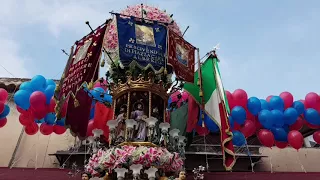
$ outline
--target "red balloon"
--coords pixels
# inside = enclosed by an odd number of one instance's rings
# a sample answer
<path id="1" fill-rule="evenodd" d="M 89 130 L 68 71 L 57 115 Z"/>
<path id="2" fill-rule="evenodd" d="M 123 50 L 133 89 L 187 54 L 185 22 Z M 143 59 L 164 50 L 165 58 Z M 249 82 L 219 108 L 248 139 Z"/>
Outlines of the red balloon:
<path id="1" fill-rule="evenodd" d="M 87 136 L 93 136 L 92 130 L 95 129 L 94 122 L 94 120 L 89 120 L 89 121 L 87 129 Z"/>
<path id="2" fill-rule="evenodd" d="M 3 113 L 5 107 L 5 103 L 0 101 L 0 114 Z"/>
<path id="3" fill-rule="evenodd" d="M 204 136 L 209 134 L 209 130 L 205 127 L 204 127 L 197 125 L 195 129 L 196 129 L 196 131 L 200 136 Z"/>
<path id="4" fill-rule="evenodd" d="M 25 133 L 29 135 L 33 135 L 37 133 L 39 129 L 38 125 L 35 123 L 33 123 L 31 124 L 27 126 L 26 125 L 25 132 Z"/>
<path id="5" fill-rule="evenodd" d="M 56 104 L 54 99 L 51 99 L 50 101 L 49 108 L 49 112 L 55 112 L 55 108 Z"/>
<path id="6" fill-rule="evenodd" d="M 246 138 L 247 138 L 253 135 L 255 132 L 256 131 L 255 122 L 254 122 L 250 120 L 246 120 L 243 126 L 240 131 L 243 133 Z"/>
<path id="7" fill-rule="evenodd" d="M 27 126 L 33 123 L 34 121 L 33 122 L 33 117 L 31 117 L 25 114 L 20 114 L 19 117 L 19 121 L 23 126 Z"/>
<path id="8" fill-rule="evenodd" d="M 42 108 L 37 110 L 33 109 L 32 108 L 32 112 L 31 110 L 33 116 L 35 116 L 33 117 L 37 119 L 41 119 L 43 118 L 47 115 L 48 111 L 47 107 L 49 106 L 43 106 Z"/>
<path id="9" fill-rule="evenodd" d="M 314 141 L 318 144 L 320 144 L 320 130 L 317 131 L 313 133 L 313 137 Z"/>
<path id="10" fill-rule="evenodd" d="M 280 95 L 280 96 L 283 100 L 284 101 L 285 109 L 286 109 L 292 106 L 293 100 L 294 100 L 293 95 L 289 92 L 282 92 Z"/>
<path id="11" fill-rule="evenodd" d="M 30 102 L 30 106 L 35 109 L 41 108 L 42 106 L 46 104 L 46 96 L 43 92 L 39 91 L 36 91 L 32 93 L 29 100 Z"/>
<path id="12" fill-rule="evenodd" d="M 265 129 L 261 129 L 258 134 L 258 136 L 257 136 L 261 144 L 267 147 L 271 147 L 270 148 L 273 146 L 274 142 L 275 142 L 273 133 L 270 131 Z"/>
<path id="13" fill-rule="evenodd" d="M 276 141 L 275 143 L 276 147 L 280 148 L 278 149 L 283 149 L 287 147 L 288 145 L 288 143 L 286 142 L 280 142 Z"/>
<path id="14" fill-rule="evenodd" d="M 23 109 L 18 106 L 16 106 L 17 111 L 22 114 L 28 114 L 29 112 L 28 111 Z"/>
<path id="15" fill-rule="evenodd" d="M 0 102 L 6 103 L 4 102 L 6 102 L 8 97 L 8 93 L 5 89 L 1 88 L 0 89 Z"/>
<path id="16" fill-rule="evenodd" d="M 243 90 L 242 89 L 238 89 L 234 91 L 232 95 L 233 95 L 233 98 L 235 102 L 235 105 L 239 105 L 243 107 L 246 107 L 248 97 L 247 93 Z"/>
<path id="17" fill-rule="evenodd" d="M 301 148 L 303 145 L 303 139 L 304 139 L 302 135 L 299 131 L 293 130 L 289 132 L 288 135 L 288 141 L 291 146 L 297 150 Z"/>
<path id="18" fill-rule="evenodd" d="M 0 128 L 4 127 L 7 123 L 7 118 L 2 118 L 4 119 L 0 119 Z"/>
<path id="19" fill-rule="evenodd" d="M 257 131 L 261 129 L 262 128 L 263 128 L 262 124 L 259 122 L 258 118 L 255 117 L 254 119 L 256 130 Z"/>
<path id="20" fill-rule="evenodd" d="M 237 131 L 239 131 L 241 129 L 241 125 L 240 125 L 236 122 L 234 120 L 234 125 L 233 129 Z"/>
<path id="21" fill-rule="evenodd" d="M 40 132 L 44 135 L 50 135 L 53 131 L 53 126 L 51 125 L 45 124 L 47 123 L 42 123 L 40 126 Z"/>
<path id="22" fill-rule="evenodd" d="M 299 131 L 303 126 L 304 122 L 302 118 L 300 117 L 299 116 L 294 124 L 293 124 L 289 127 L 291 131 L 292 130 L 298 130 Z"/>
<path id="23" fill-rule="evenodd" d="M 267 102 L 271 101 L 270 100 L 273 96 L 274 95 L 269 95 L 266 99 Z"/>
<path id="24" fill-rule="evenodd" d="M 303 120 L 304 124 L 310 128 L 311 129 L 320 129 L 320 126 L 319 125 L 315 125 L 311 124 L 305 120 Z"/>
<path id="25" fill-rule="evenodd" d="M 53 132 L 58 135 L 60 135 L 66 132 L 66 128 L 62 126 L 56 125 L 54 125 L 53 128 Z"/>
<path id="26" fill-rule="evenodd" d="M 311 92 L 307 94 L 305 98 L 305 104 L 306 108 L 312 108 L 317 109 L 320 105 L 320 98 L 318 94 L 313 92 Z"/>
<path id="27" fill-rule="evenodd" d="M 228 101 L 228 103 L 230 110 L 235 106 L 234 103 L 234 101 L 232 93 L 228 91 L 225 91 L 226 96 Z"/>

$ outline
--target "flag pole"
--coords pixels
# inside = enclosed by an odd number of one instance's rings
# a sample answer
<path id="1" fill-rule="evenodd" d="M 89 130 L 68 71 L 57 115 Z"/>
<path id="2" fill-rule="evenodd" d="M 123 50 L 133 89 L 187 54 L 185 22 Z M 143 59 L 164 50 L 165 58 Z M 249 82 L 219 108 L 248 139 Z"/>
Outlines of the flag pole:
<path id="1" fill-rule="evenodd" d="M 198 71 L 198 76 L 197 85 L 200 87 L 199 96 L 201 99 L 201 106 L 202 112 L 201 110 L 202 127 L 205 127 L 204 120 L 204 99 L 203 95 L 204 95 L 203 91 L 202 82 L 202 73 L 200 59 L 200 52 L 198 47 L 197 50 L 197 55 Z"/>
<path id="2" fill-rule="evenodd" d="M 231 149 L 230 149 L 226 147 L 225 146 L 226 143 L 231 141 L 232 144 L 233 133 L 230 130 L 230 128 L 228 120 L 228 113 L 225 107 L 224 96 L 224 92 L 221 91 L 223 91 L 218 84 L 219 82 L 217 79 L 217 70 L 215 63 L 217 62 L 213 62 L 213 71 L 215 80 L 217 83 L 217 88 L 219 96 L 221 100 L 223 114 L 225 121 L 226 129 L 223 130 L 226 132 L 222 132 L 223 128 L 222 127 L 222 121 L 221 124 L 221 136 L 220 134 L 221 142 L 221 147 L 223 151 L 223 164 L 225 168 L 227 171 L 231 171 L 235 163 L 235 154 L 233 149 L 233 145 L 232 145 Z M 226 157 L 225 153 L 233 157 L 233 161 L 228 167 L 226 164 Z M 217 59 L 216 51 L 214 49 L 210 54 L 209 56 L 211 56 L 216 59 Z M 222 133 L 226 133 L 229 137 L 226 137 L 225 140 L 222 136 Z"/>

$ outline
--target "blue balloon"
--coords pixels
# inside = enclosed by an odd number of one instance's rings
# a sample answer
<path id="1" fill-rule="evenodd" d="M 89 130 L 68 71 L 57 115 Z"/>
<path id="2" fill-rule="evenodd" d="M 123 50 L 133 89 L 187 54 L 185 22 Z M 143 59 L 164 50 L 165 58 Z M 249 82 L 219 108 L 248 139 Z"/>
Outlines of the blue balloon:
<path id="1" fill-rule="evenodd" d="M 104 94 L 105 93 L 104 89 L 100 87 L 97 87 L 92 90 L 90 92 L 94 98 L 95 99 L 99 101 L 102 101 L 101 94 Z"/>
<path id="2" fill-rule="evenodd" d="M 313 108 L 310 108 L 306 109 L 306 110 L 304 114 L 306 121 L 313 125 L 320 125 L 320 116 L 318 112 L 314 109 Z"/>
<path id="3" fill-rule="evenodd" d="M 219 128 L 215 122 L 208 116 L 205 114 L 204 122 L 207 128 L 208 128 L 210 132 L 219 132 L 220 129 Z"/>
<path id="4" fill-rule="evenodd" d="M 279 110 L 275 110 L 277 109 L 271 111 L 272 116 L 272 120 L 273 124 L 277 127 L 282 127 L 284 124 L 283 112 L 282 112 Z"/>
<path id="5" fill-rule="evenodd" d="M 52 125 L 55 123 L 56 115 L 53 113 L 48 113 L 44 119 L 44 120 L 47 124 Z"/>
<path id="6" fill-rule="evenodd" d="M 232 141 L 234 145 L 238 146 L 242 146 L 246 144 L 246 140 L 245 137 L 241 132 L 237 131 L 233 131 L 233 136 Z"/>
<path id="7" fill-rule="evenodd" d="M 283 115 L 284 113 L 284 123 L 288 125 L 291 125 L 295 123 L 299 115 L 298 114 L 297 110 L 294 108 L 288 108 L 284 111 Z"/>
<path id="8" fill-rule="evenodd" d="M 18 90 L 14 95 L 14 101 L 16 105 L 17 105 L 21 108 L 25 110 L 29 109 L 30 105 L 29 99 L 32 92 L 31 92 L 24 90 Z"/>
<path id="9" fill-rule="evenodd" d="M 106 102 L 112 103 L 112 96 L 108 94 L 104 94 L 103 101 Z"/>
<path id="10" fill-rule="evenodd" d="M 35 91 L 40 90 L 46 88 L 46 79 L 41 75 L 37 75 L 33 77 L 30 82 L 31 84 L 32 89 Z"/>
<path id="11" fill-rule="evenodd" d="M 247 105 L 248 109 L 251 114 L 256 115 L 261 111 L 261 103 L 259 99 L 255 97 L 250 97 L 248 100 Z"/>
<path id="12" fill-rule="evenodd" d="M 56 87 L 56 82 L 55 84 L 54 80 L 50 79 L 47 79 L 46 82 L 46 86 L 52 85 Z"/>
<path id="13" fill-rule="evenodd" d="M 0 115 L 0 119 L 2 119 L 6 117 L 10 112 L 10 107 L 7 105 L 5 105 L 4 110 Z"/>
<path id="14" fill-rule="evenodd" d="M 303 103 L 299 101 L 294 101 L 292 105 L 292 107 L 296 109 L 296 110 L 299 115 L 304 113 L 305 107 Z"/>
<path id="15" fill-rule="evenodd" d="M 229 117 L 229 123 L 232 129 L 233 127 L 234 129 L 234 121 L 232 117 L 230 115 Z"/>
<path id="16" fill-rule="evenodd" d="M 284 102 L 282 98 L 278 96 L 272 96 L 272 98 L 270 100 L 269 105 L 271 109 L 276 109 L 282 111 L 284 110 Z"/>
<path id="17" fill-rule="evenodd" d="M 282 128 L 278 127 L 273 127 L 271 130 L 274 135 L 276 141 L 285 142 L 287 142 L 287 137 L 288 133 Z"/>
<path id="18" fill-rule="evenodd" d="M 44 92 L 44 93 L 46 96 L 46 104 L 50 104 L 50 100 L 51 100 L 54 94 L 55 88 L 55 86 L 51 85 L 47 86 L 47 87 Z"/>
<path id="19" fill-rule="evenodd" d="M 44 118 L 39 120 L 37 119 L 35 119 L 35 121 L 37 124 L 41 124 L 45 122 Z"/>
<path id="20" fill-rule="evenodd" d="M 273 125 L 272 113 L 268 110 L 263 110 L 259 113 L 258 118 L 258 119 L 262 126 L 267 129 L 271 129 Z"/>
<path id="21" fill-rule="evenodd" d="M 270 110 L 269 104 L 266 100 L 262 99 L 260 99 L 261 107 L 262 111 L 263 109 L 267 110 Z"/>
<path id="22" fill-rule="evenodd" d="M 94 118 L 95 108 L 91 108 L 90 113 L 90 115 L 89 119 L 93 119 Z"/>
<path id="23" fill-rule="evenodd" d="M 168 100 L 168 104 L 169 106 L 172 102 L 171 96 Z"/>
<path id="24" fill-rule="evenodd" d="M 32 85 L 30 81 L 26 82 L 24 82 L 20 85 L 19 90 L 25 90 L 30 92 L 34 92 L 33 87 L 32 89 Z"/>
<path id="25" fill-rule="evenodd" d="M 61 119 L 56 121 L 56 125 L 63 126 L 65 126 L 65 118 L 63 118 Z"/>
<path id="26" fill-rule="evenodd" d="M 231 114 L 231 115 L 234 121 L 241 125 L 244 124 L 246 117 L 246 113 L 245 109 L 240 106 L 236 106 L 232 109 Z"/>

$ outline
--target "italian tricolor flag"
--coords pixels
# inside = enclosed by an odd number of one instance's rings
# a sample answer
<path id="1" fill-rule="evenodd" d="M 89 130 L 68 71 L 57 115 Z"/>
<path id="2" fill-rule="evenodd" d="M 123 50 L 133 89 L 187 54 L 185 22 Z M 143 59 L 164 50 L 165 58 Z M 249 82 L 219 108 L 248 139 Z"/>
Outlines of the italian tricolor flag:
<path id="1" fill-rule="evenodd" d="M 221 137 L 221 145 L 222 149 L 223 161 L 226 170 L 232 170 L 232 168 L 235 163 L 235 159 L 234 148 L 232 142 L 232 133 L 229 124 L 228 115 L 230 110 L 229 109 L 228 103 L 222 83 L 219 70 L 217 57 L 215 55 L 211 55 L 201 66 L 201 69 L 198 69 L 194 76 L 194 83 L 185 83 L 184 88 L 198 102 L 209 117 L 220 127 Z M 203 93 L 203 97 L 200 97 L 201 88 Z M 199 83 L 199 78 L 201 78 L 201 86 Z"/>

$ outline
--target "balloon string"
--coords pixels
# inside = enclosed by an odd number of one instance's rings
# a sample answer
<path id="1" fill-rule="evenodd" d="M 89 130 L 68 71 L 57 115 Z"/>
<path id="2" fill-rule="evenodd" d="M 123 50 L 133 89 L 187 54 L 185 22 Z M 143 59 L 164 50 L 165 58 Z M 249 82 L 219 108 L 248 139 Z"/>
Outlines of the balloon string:
<path id="1" fill-rule="evenodd" d="M 11 170 L 13 166 L 14 167 L 15 164 L 22 159 L 23 155 L 21 155 L 17 160 L 13 162 L 10 168 Z M 29 153 L 31 151 L 35 145 L 34 143 L 27 152 Z"/>
<path id="2" fill-rule="evenodd" d="M 270 153 L 269 160 L 271 171 L 271 173 L 273 173 L 273 169 L 272 160 L 272 153 Z"/>
<path id="3" fill-rule="evenodd" d="M 297 154 L 298 152 L 297 159 L 298 163 L 300 164 L 301 168 L 304 173 L 308 173 L 307 172 L 302 163 L 301 162 L 298 151 Z"/>
<path id="4" fill-rule="evenodd" d="M 36 156 L 35 165 L 35 169 L 37 169 L 38 155 L 38 147 L 39 143 L 40 133 L 38 133 L 38 137 L 36 145 Z"/>
<path id="5" fill-rule="evenodd" d="M 245 144 L 247 151 L 251 164 L 251 171 L 254 172 L 254 164 L 252 160 L 251 154 L 247 143 L 247 140 L 245 140 Z"/>
<path id="6" fill-rule="evenodd" d="M 50 137 L 49 135 L 47 146 L 45 151 L 44 158 L 42 166 L 43 169 L 45 162 L 47 155 L 48 148 L 50 141 L 52 133 L 51 135 L 50 133 Z"/>

